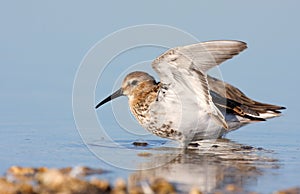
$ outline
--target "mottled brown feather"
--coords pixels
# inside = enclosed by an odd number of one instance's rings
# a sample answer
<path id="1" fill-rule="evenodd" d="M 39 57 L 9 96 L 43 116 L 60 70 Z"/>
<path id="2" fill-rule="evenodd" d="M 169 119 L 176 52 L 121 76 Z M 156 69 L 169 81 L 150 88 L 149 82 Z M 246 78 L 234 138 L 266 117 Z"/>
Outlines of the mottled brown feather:
<path id="1" fill-rule="evenodd" d="M 209 85 L 211 91 L 216 93 L 220 95 L 220 96 L 224 98 L 223 103 L 219 100 L 215 98 L 213 98 L 214 103 L 216 103 L 220 106 L 231 110 L 236 114 L 243 117 L 248 113 L 253 116 L 259 116 L 259 114 L 266 113 L 269 111 L 273 112 L 279 116 L 280 112 L 279 110 L 284 109 L 285 109 L 285 107 L 269 104 L 263 103 L 253 100 L 248 97 L 241 91 L 237 88 L 229 84 L 218 79 L 214 78 L 210 76 L 207 76 Z M 224 104 L 225 101 L 230 101 L 225 103 Z"/>

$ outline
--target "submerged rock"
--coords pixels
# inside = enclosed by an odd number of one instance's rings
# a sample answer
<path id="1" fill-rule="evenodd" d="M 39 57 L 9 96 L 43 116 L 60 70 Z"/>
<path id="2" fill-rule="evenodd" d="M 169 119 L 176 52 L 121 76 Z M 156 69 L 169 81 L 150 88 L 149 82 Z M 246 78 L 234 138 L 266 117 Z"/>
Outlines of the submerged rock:
<path id="1" fill-rule="evenodd" d="M 138 141 L 131 143 L 135 146 L 139 146 L 143 147 L 148 146 L 148 143 L 147 142 Z"/>

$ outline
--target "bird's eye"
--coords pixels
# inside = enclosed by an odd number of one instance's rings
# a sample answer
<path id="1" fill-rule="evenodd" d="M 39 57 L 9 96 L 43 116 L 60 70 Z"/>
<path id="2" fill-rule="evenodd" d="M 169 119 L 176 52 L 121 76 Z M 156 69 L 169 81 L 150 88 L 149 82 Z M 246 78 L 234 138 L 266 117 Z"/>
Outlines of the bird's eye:
<path id="1" fill-rule="evenodd" d="M 131 83 L 131 85 L 137 85 L 138 81 L 137 80 L 133 80 Z"/>

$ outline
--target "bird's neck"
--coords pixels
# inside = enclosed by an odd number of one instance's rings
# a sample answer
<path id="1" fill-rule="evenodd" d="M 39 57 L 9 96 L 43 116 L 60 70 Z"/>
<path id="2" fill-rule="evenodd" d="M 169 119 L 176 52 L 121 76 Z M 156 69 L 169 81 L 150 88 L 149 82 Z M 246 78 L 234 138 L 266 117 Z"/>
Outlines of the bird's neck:
<path id="1" fill-rule="evenodd" d="M 152 81 L 148 81 L 141 83 L 132 91 L 132 95 L 129 98 L 129 103 L 131 111 L 137 119 L 138 119 L 140 123 L 143 117 L 144 118 L 146 113 L 148 112 L 149 107 L 152 103 L 156 101 L 158 93 L 159 88 L 160 86 Z"/>

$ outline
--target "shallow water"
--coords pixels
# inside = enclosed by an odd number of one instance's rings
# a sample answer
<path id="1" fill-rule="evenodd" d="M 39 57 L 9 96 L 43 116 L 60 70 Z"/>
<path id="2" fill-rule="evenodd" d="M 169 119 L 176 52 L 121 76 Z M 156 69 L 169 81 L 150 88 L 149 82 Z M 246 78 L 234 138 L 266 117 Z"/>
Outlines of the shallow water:
<path id="1" fill-rule="evenodd" d="M 55 167 L 61 167 L 83 165 L 108 170 L 99 178 L 105 178 L 112 182 L 119 177 L 127 179 L 130 184 L 140 181 L 150 180 L 154 177 L 163 177 L 175 184 L 178 191 L 187 191 L 193 187 L 197 187 L 203 191 L 208 192 L 223 188 L 228 184 L 234 184 L 241 187 L 247 191 L 258 191 L 262 193 L 269 193 L 276 190 L 300 185 L 299 163 L 300 159 L 299 153 L 300 147 L 298 139 L 299 131 L 289 129 L 289 134 L 282 130 L 284 118 L 277 121 L 272 121 L 268 124 L 257 124 L 245 128 L 228 135 L 227 139 L 209 142 L 205 141 L 194 145 L 189 151 L 184 151 L 168 141 L 151 136 L 144 140 L 149 145 L 138 147 L 131 144 L 138 139 L 124 136 L 122 140 L 116 140 L 117 144 L 111 144 L 97 138 L 85 145 L 76 129 L 72 128 L 66 128 L 61 125 L 46 126 L 29 124 L 25 125 L 2 125 L 1 153 L 0 157 L 1 163 L 0 169 L 2 174 L 12 165 L 29 166 L 36 167 L 40 166 Z M 87 147 L 91 147 L 92 153 Z"/>

